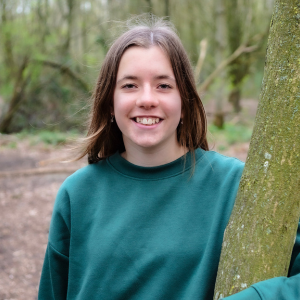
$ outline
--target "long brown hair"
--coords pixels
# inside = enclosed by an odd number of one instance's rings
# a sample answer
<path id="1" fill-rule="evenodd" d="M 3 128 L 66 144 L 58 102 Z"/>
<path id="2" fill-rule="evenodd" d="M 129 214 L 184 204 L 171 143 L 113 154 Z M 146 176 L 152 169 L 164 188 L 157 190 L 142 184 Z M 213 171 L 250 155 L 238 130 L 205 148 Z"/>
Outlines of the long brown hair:
<path id="1" fill-rule="evenodd" d="M 176 81 L 181 96 L 183 113 L 182 124 L 178 124 L 177 133 L 177 138 L 179 143 L 190 150 L 193 155 L 195 149 L 200 148 L 207 150 L 209 149 L 206 137 L 207 126 L 206 117 L 203 105 L 197 92 L 192 68 L 186 52 L 171 23 L 161 19 L 157 18 L 152 15 L 148 15 L 146 19 L 144 16 L 142 22 L 139 17 L 134 19 L 135 26 L 128 25 L 128 30 L 117 38 L 110 48 L 104 60 L 92 98 L 93 102 L 87 136 L 84 140 L 80 158 L 87 154 L 89 163 L 91 164 L 108 157 L 117 151 L 121 152 L 125 151 L 122 134 L 116 123 L 111 121 L 111 113 L 113 106 L 113 97 L 118 69 L 122 55 L 129 47 L 136 46 L 147 48 L 154 46 L 159 46 L 167 55 L 170 59 Z"/>

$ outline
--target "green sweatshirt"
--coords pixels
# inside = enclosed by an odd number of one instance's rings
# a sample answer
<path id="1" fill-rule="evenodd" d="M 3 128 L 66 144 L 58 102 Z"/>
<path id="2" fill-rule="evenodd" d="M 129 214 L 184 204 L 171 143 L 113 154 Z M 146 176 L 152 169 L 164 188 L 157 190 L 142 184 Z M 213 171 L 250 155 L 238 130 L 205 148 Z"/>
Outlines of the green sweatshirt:
<path id="1" fill-rule="evenodd" d="M 196 163 L 193 175 L 193 157 L 188 153 L 185 160 L 180 158 L 168 164 L 156 167 L 142 167 L 131 164 L 117 153 L 110 158 L 80 169 L 65 180 L 58 193 L 53 212 L 49 235 L 49 241 L 42 273 L 38 299 L 123 300 L 212 300 L 224 230 L 228 222 L 234 203 L 244 164 L 235 158 L 228 158 L 214 152 L 198 149 L 195 154 Z M 293 276 L 289 278 L 277 278 L 258 283 L 242 292 L 227 298 L 229 300 L 300 300 L 300 276 L 295 274 L 300 273 L 300 232 L 299 232 L 292 258 L 293 265 L 290 271 Z"/>

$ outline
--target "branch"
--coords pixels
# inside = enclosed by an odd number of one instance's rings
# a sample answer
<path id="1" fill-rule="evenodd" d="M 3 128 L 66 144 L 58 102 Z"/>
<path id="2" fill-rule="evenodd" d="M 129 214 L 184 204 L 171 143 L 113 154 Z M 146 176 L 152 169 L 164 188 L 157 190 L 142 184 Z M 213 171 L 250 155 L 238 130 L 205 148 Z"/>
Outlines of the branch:
<path id="1" fill-rule="evenodd" d="M 233 53 L 226 59 L 217 66 L 217 67 L 208 77 L 198 88 L 198 92 L 200 93 L 205 92 L 212 83 L 214 79 L 218 76 L 221 71 L 233 61 L 243 53 L 247 52 L 248 53 L 255 51 L 259 47 L 256 45 L 249 47 L 248 47 L 244 44 L 242 44 L 236 49 L 234 53 Z"/>
<path id="2" fill-rule="evenodd" d="M 200 43 L 200 51 L 198 61 L 195 70 L 195 76 L 196 82 L 199 78 L 201 73 L 201 71 L 206 54 L 207 48 L 207 39 L 202 39 Z"/>
<path id="3" fill-rule="evenodd" d="M 208 77 L 201 85 L 198 85 L 198 93 L 205 92 L 212 83 L 213 81 L 218 75 L 222 70 L 243 53 L 249 53 L 254 51 L 260 48 L 260 43 L 263 39 L 267 35 L 269 31 L 269 26 L 263 33 L 259 33 L 255 35 L 244 43 L 239 46 L 227 59 L 220 63 L 220 64 Z M 250 46 L 246 46 L 250 43 L 254 43 L 253 42 L 257 43 L 257 45 Z"/>
<path id="4" fill-rule="evenodd" d="M 62 74 L 66 74 L 67 75 L 72 79 L 76 81 L 79 85 L 85 92 L 90 93 L 90 90 L 88 84 L 82 79 L 73 72 L 70 68 L 66 66 L 52 61 L 44 60 L 38 60 L 36 59 L 32 61 L 36 63 L 42 64 L 45 66 L 47 66 L 58 69 Z"/>
<path id="5" fill-rule="evenodd" d="M 74 172 L 79 169 L 74 167 L 71 167 L 67 168 L 41 168 L 22 170 L 14 171 L 0 172 L 0 178 L 12 177 L 19 176 L 24 176 L 41 175 L 46 174 L 61 173 L 65 173 L 69 174 L 70 173 L 74 173 Z"/>

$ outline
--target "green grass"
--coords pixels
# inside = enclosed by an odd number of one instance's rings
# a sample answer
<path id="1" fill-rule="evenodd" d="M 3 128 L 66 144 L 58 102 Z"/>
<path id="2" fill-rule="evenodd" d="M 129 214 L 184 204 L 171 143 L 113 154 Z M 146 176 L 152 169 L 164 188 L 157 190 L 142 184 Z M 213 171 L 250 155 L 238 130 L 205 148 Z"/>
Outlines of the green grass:
<path id="1" fill-rule="evenodd" d="M 16 141 L 12 141 L 10 142 L 6 145 L 8 148 L 13 149 L 17 148 L 17 142 Z"/>
<path id="2" fill-rule="evenodd" d="M 76 139 L 79 135 L 79 133 L 75 131 L 62 132 L 58 131 L 42 130 L 39 131 L 33 130 L 31 131 L 23 131 L 19 133 L 16 134 L 17 138 L 22 140 L 23 139 L 28 139 L 31 145 L 43 144 L 55 146 L 65 144 L 70 141 Z"/>

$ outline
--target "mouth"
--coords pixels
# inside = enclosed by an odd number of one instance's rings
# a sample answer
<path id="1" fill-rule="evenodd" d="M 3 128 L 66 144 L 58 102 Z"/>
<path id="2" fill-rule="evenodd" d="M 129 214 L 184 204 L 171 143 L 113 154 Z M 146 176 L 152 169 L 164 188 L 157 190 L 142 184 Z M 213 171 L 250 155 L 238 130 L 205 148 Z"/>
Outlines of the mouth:
<path id="1" fill-rule="evenodd" d="M 131 120 L 135 121 L 137 123 L 149 126 L 151 125 L 158 124 L 162 119 L 155 117 L 136 117 Z"/>

